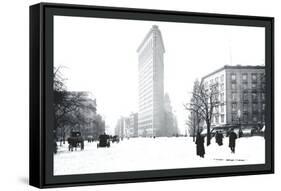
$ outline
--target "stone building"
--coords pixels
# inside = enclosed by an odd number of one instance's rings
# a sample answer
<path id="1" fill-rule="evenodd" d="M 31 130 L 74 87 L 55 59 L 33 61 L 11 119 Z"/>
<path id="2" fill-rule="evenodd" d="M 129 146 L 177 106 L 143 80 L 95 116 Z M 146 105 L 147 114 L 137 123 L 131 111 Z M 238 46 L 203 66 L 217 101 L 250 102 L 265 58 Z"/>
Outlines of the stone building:
<path id="1" fill-rule="evenodd" d="M 214 114 L 212 120 L 212 126 L 223 126 L 229 124 L 238 124 L 244 127 L 260 127 L 265 121 L 265 98 L 266 100 L 265 91 L 265 66 L 240 66 L 242 65 L 230 66 L 227 65 L 203 77 L 202 81 L 207 88 L 213 86 L 216 90 L 215 100 L 219 100 L 214 108 Z"/>
<path id="2" fill-rule="evenodd" d="M 99 135 L 105 133 L 105 122 L 102 117 L 102 116 L 97 113 L 97 106 L 96 99 L 90 92 L 76 91 L 67 91 L 65 96 L 67 96 L 67 100 L 70 100 L 68 108 L 60 107 L 67 111 L 62 117 L 62 112 L 56 113 L 56 118 L 62 120 L 62 126 L 56 130 L 57 138 L 65 140 L 69 136 L 71 131 L 75 130 L 81 132 L 83 137 L 85 138 L 90 135 L 95 139 L 97 139 Z M 74 101 L 76 101 L 77 106 L 74 106 Z"/>

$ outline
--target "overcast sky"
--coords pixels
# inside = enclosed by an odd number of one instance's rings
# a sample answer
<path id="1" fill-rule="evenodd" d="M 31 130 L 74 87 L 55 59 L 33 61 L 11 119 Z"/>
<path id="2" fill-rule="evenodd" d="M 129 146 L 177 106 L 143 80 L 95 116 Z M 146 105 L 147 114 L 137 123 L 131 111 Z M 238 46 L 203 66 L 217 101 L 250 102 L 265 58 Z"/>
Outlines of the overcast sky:
<path id="1" fill-rule="evenodd" d="M 55 16 L 54 23 L 54 66 L 65 66 L 62 71 L 63 75 L 67 78 L 67 88 L 71 91 L 87 91 L 92 92 L 93 96 L 97 99 L 97 112 L 105 118 L 106 124 L 111 128 L 107 130 L 112 133 L 117 121 L 120 116 L 127 116 L 132 112 L 138 112 L 138 55 L 136 51 L 145 36 L 153 25 L 158 25 L 162 35 L 166 51 L 164 57 L 164 86 L 165 92 L 169 94 L 172 104 L 173 109 L 177 116 L 179 127 L 183 134 L 185 127 L 184 123 L 187 117 L 187 113 L 183 108 L 183 104 L 189 101 L 189 94 L 192 90 L 193 83 L 196 78 L 200 79 L 203 76 L 225 65 L 264 65 L 265 55 L 265 30 L 261 27 L 245 27 L 217 25 L 194 24 L 128 20 L 73 17 Z"/>

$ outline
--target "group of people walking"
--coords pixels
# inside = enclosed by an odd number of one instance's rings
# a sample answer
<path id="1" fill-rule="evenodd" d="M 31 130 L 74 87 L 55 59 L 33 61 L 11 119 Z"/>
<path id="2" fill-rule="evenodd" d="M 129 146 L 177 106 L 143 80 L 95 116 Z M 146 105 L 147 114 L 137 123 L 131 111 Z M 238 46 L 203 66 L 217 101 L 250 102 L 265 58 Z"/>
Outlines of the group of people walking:
<path id="1" fill-rule="evenodd" d="M 202 158 L 204 158 L 205 153 L 204 140 L 204 136 L 199 133 L 198 133 L 196 137 L 196 143 L 195 141 L 196 147 L 196 154 Z M 231 150 L 231 153 L 235 153 L 235 149 L 237 136 L 233 129 L 231 129 L 231 131 L 229 133 L 229 146 Z M 215 137 L 216 143 L 220 146 L 224 145 L 223 144 L 223 137 L 224 137 L 222 132 L 220 131 L 216 131 Z"/>

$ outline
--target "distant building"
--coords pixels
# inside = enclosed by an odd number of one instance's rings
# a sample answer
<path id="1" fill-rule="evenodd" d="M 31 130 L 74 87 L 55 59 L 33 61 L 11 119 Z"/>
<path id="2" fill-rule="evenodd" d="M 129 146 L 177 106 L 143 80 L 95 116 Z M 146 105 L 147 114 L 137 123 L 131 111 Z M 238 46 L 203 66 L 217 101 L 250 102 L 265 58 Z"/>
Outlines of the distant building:
<path id="1" fill-rule="evenodd" d="M 105 121 L 103 120 L 101 115 L 97 114 L 97 107 L 96 100 L 93 95 L 89 92 L 79 91 L 67 91 L 65 96 L 67 96 L 68 100 L 73 100 L 73 102 L 69 102 L 69 108 L 68 106 L 69 111 L 65 113 L 63 117 L 58 117 L 58 120 L 62 120 L 63 127 L 57 129 L 57 137 L 61 138 L 65 140 L 70 134 L 70 130 L 76 130 L 81 131 L 83 137 L 86 137 L 90 135 L 97 139 L 99 135 L 105 133 Z"/>
<path id="2" fill-rule="evenodd" d="M 94 139 L 98 139 L 99 135 L 103 134 L 105 131 L 105 121 L 101 115 L 97 113 L 97 107 L 96 98 L 91 94 L 93 93 L 87 92 L 78 91 L 76 92 L 73 91 L 68 93 L 73 96 L 81 95 L 82 100 L 84 100 L 80 103 L 84 105 L 83 106 L 79 108 L 79 112 L 75 111 L 73 114 L 73 118 L 77 118 L 78 123 L 72 128 L 76 129 L 76 131 L 78 126 L 80 131 L 81 130 L 83 137 L 85 137 L 90 136 L 88 135 L 93 136 Z"/>
<path id="3" fill-rule="evenodd" d="M 211 86 L 217 90 L 216 92 L 215 98 L 218 102 L 214 109 L 214 114 L 212 120 L 212 126 L 223 126 L 227 124 L 239 124 L 243 127 L 250 126 L 256 126 L 264 124 L 265 120 L 265 66 L 243 66 L 239 65 L 235 66 L 229 66 L 227 65 L 203 77 L 202 80 L 206 88 L 210 88 Z"/>
<path id="4" fill-rule="evenodd" d="M 139 75 L 139 101 L 138 124 L 138 136 L 163 136 L 162 130 L 164 122 L 164 110 L 163 106 L 164 100 L 164 67 L 163 58 L 165 50 L 161 33 L 158 27 L 154 24 L 140 45 L 137 50 L 138 54 L 138 58 L 139 64 L 138 63 Z"/>
<path id="5" fill-rule="evenodd" d="M 172 136 L 177 136 L 179 132 L 178 131 L 178 127 L 177 120 L 172 108 L 170 99 L 168 94 L 166 92 L 164 99 L 164 126 L 163 133 L 164 135 L 169 137 Z"/>
<path id="6" fill-rule="evenodd" d="M 138 113 L 132 113 L 129 118 L 130 122 L 129 120 L 129 137 L 137 137 L 138 135 Z"/>
<path id="7" fill-rule="evenodd" d="M 117 135 L 122 138 L 129 137 L 130 121 L 131 120 L 127 117 L 120 117 L 118 121 L 117 122 L 115 129 L 115 135 Z"/>

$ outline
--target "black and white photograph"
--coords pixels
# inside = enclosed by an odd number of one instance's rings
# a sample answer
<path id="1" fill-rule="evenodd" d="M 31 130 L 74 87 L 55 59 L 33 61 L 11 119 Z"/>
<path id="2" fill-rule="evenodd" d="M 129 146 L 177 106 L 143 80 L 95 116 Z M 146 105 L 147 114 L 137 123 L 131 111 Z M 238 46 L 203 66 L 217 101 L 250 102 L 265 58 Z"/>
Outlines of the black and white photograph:
<path id="1" fill-rule="evenodd" d="M 0 191 L 37 191 L 41 189 L 60 191 L 151 191 L 216 191 L 220 190 L 231 191 L 266 191 L 280 185 L 281 173 L 278 163 L 281 159 L 280 145 L 281 107 L 278 99 L 281 95 L 281 66 L 278 62 L 280 49 L 281 18 L 280 3 L 274 0 L 251 1 L 247 0 L 198 0 L 194 1 L 178 0 L 169 1 L 157 0 L 43 0 L 13 1 L 3 0 L 0 7 L 1 28 L 0 32 L 1 62 L 1 110 Z"/>
<path id="2" fill-rule="evenodd" d="M 53 103 L 54 118 L 53 157 L 53 176 L 66 175 L 154 170 L 265 164 L 266 152 L 264 135 L 267 130 L 265 115 L 266 108 L 265 47 L 265 27 L 206 24 L 102 18 L 66 16 L 54 16 L 54 52 L 53 85 L 54 98 Z"/>

